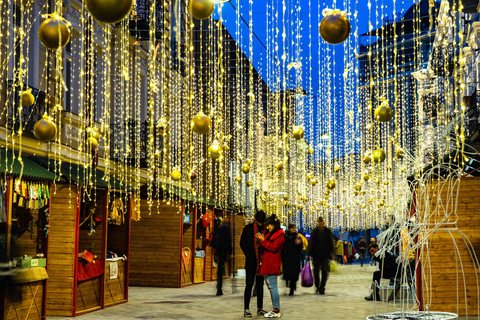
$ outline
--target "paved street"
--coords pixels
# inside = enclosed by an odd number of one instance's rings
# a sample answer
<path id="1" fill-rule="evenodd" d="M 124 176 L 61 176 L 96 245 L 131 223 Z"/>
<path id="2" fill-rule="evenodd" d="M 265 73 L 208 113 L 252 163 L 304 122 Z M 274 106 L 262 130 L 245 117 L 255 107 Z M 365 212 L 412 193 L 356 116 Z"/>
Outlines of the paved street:
<path id="1" fill-rule="evenodd" d="M 80 320 L 95 319 L 243 319 L 243 298 L 244 278 L 233 278 L 224 281 L 224 296 L 215 297 L 215 281 L 186 287 L 179 289 L 129 287 L 129 303 L 127 303 L 76 317 Z M 280 282 L 281 304 L 282 319 L 330 319 L 341 320 L 364 319 L 369 315 L 401 310 L 401 300 L 394 303 L 379 302 L 375 303 L 364 300 L 364 296 L 368 295 L 372 272 L 377 268 L 370 266 L 361 268 L 358 264 L 348 266 L 340 266 L 338 271 L 330 275 L 324 297 L 313 293 L 314 289 L 300 287 L 293 297 L 289 296 L 284 281 Z M 267 288 L 265 287 L 264 309 L 271 310 L 271 301 Z M 252 313 L 256 306 L 256 298 L 252 298 L 251 305 Z M 48 320 L 59 320 L 72 318 L 48 317 Z M 409 307 L 412 308 L 412 301 L 409 301 Z"/>

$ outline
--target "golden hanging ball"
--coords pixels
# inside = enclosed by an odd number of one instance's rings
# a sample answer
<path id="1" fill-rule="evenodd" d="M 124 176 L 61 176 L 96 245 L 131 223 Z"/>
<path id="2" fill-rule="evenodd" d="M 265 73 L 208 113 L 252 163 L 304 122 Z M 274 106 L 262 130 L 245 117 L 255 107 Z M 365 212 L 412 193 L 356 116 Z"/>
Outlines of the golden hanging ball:
<path id="1" fill-rule="evenodd" d="M 154 159 L 158 161 L 161 161 L 162 157 L 162 155 L 160 151 L 156 151 L 154 154 Z"/>
<path id="2" fill-rule="evenodd" d="M 284 201 L 288 201 L 289 198 L 288 195 L 284 195 L 283 198 Z"/>
<path id="3" fill-rule="evenodd" d="M 354 196 L 358 196 L 358 191 L 354 191 L 353 194 Z"/>
<path id="4" fill-rule="evenodd" d="M 404 150 L 401 148 L 397 148 L 396 151 L 396 158 L 399 159 L 403 159 L 404 157 Z"/>
<path id="5" fill-rule="evenodd" d="M 101 138 L 101 135 L 97 129 L 94 129 L 91 134 L 91 136 L 98 140 Z"/>
<path id="6" fill-rule="evenodd" d="M 334 171 L 337 172 L 341 171 L 340 170 L 340 166 L 338 165 L 337 165 L 334 167 Z"/>
<path id="7" fill-rule="evenodd" d="M 368 174 L 364 174 L 363 176 L 363 180 L 366 181 L 367 181 L 371 178 L 370 177 Z"/>
<path id="8" fill-rule="evenodd" d="M 47 19 L 39 26 L 38 33 L 40 40 L 44 46 L 50 49 L 56 49 L 60 46 L 63 47 L 69 42 L 70 38 L 70 29 L 64 19 L 58 16 L 54 16 Z"/>
<path id="9" fill-rule="evenodd" d="M 339 44 L 343 42 L 348 38 L 351 28 L 350 23 L 346 16 L 342 12 L 335 11 L 330 14 L 326 15 L 322 20 L 319 27 L 319 31 L 321 36 L 323 40 L 330 44 Z"/>
<path id="10" fill-rule="evenodd" d="M 367 155 L 365 156 L 364 156 L 363 160 L 364 164 L 369 164 L 371 161 L 371 157 Z"/>
<path id="11" fill-rule="evenodd" d="M 254 163 L 253 162 L 251 159 L 246 159 L 245 162 L 247 164 L 250 166 Z"/>
<path id="12" fill-rule="evenodd" d="M 209 18 L 213 12 L 214 8 L 214 4 L 212 0 L 190 0 L 189 6 L 190 12 L 195 19 L 202 20 Z"/>
<path id="13" fill-rule="evenodd" d="M 171 172 L 171 176 L 172 180 L 177 181 L 179 181 L 181 179 L 182 175 L 180 171 L 178 170 L 173 170 L 175 171 Z"/>
<path id="14" fill-rule="evenodd" d="M 249 180 L 246 182 L 246 184 L 249 188 L 250 187 L 253 185 L 253 182 Z"/>
<path id="15" fill-rule="evenodd" d="M 35 103 L 35 99 L 32 93 L 31 94 L 31 89 L 25 90 L 27 91 L 22 92 L 21 96 L 21 100 L 23 105 L 28 107 L 33 105 Z"/>
<path id="16" fill-rule="evenodd" d="M 303 204 L 301 204 L 297 207 L 301 210 L 303 210 L 304 207 Z"/>
<path id="17" fill-rule="evenodd" d="M 249 164 L 243 164 L 241 168 L 243 174 L 248 174 L 250 172 L 250 168 Z"/>
<path id="18" fill-rule="evenodd" d="M 329 180 L 327 184 L 327 188 L 331 190 L 335 188 L 336 186 L 336 181 L 334 179 L 330 179 L 332 180 Z"/>
<path id="19" fill-rule="evenodd" d="M 357 190 L 361 190 L 361 186 L 362 185 L 358 184 L 353 187 Z"/>
<path id="20" fill-rule="evenodd" d="M 376 163 L 381 163 L 385 160 L 386 156 L 385 153 L 382 148 L 378 148 L 372 152 L 373 161 Z"/>
<path id="21" fill-rule="evenodd" d="M 313 178 L 313 174 L 312 173 L 308 173 L 306 176 L 307 179 L 310 180 Z"/>
<path id="22" fill-rule="evenodd" d="M 304 196 L 300 199 L 304 202 L 307 202 L 308 200 L 309 199 L 305 196 Z"/>
<path id="23" fill-rule="evenodd" d="M 238 175 L 235 179 L 235 182 L 238 183 L 242 182 L 242 178 L 239 176 Z"/>
<path id="24" fill-rule="evenodd" d="M 260 169 L 257 171 L 258 175 L 262 176 L 264 172 L 262 169 Z"/>
<path id="25" fill-rule="evenodd" d="M 307 152 L 307 154 L 312 155 L 314 153 L 314 149 L 312 147 L 308 147 Z"/>
<path id="26" fill-rule="evenodd" d="M 223 152 L 223 149 L 221 145 L 219 144 L 217 140 L 215 140 L 208 148 L 208 153 L 210 158 L 215 159 L 219 159 L 221 156 Z"/>
<path id="27" fill-rule="evenodd" d="M 196 179 L 197 177 L 197 173 L 193 171 L 189 173 L 189 179 L 192 181 Z"/>
<path id="28" fill-rule="evenodd" d="M 378 207 L 383 207 L 384 205 L 384 203 L 383 202 L 379 202 L 378 205 Z"/>
<path id="29" fill-rule="evenodd" d="M 90 13 L 97 21 L 107 23 L 117 23 L 125 19 L 130 13 L 133 7 L 134 0 L 85 0 L 85 5 L 87 9 Z"/>
<path id="30" fill-rule="evenodd" d="M 316 178 L 312 178 L 311 180 L 310 178 L 310 184 L 313 186 L 315 186 L 318 182 Z"/>
<path id="31" fill-rule="evenodd" d="M 87 146 L 92 150 L 96 149 L 98 145 L 98 140 L 93 137 L 88 137 L 87 140 Z"/>
<path id="32" fill-rule="evenodd" d="M 201 112 L 200 112 L 192 119 L 191 123 L 191 127 L 194 132 L 198 134 L 206 134 L 210 131 L 211 127 L 211 123 L 212 123 L 210 118 Z"/>
<path id="33" fill-rule="evenodd" d="M 384 103 L 386 104 L 382 104 L 376 108 L 374 114 L 377 121 L 382 122 L 387 122 L 391 120 L 393 116 L 393 111 L 391 107 L 388 104 Z"/>
<path id="34" fill-rule="evenodd" d="M 47 142 L 54 138 L 57 132 L 57 128 L 55 124 L 51 120 L 48 116 L 44 115 L 41 120 L 37 121 L 34 126 L 34 129 L 33 129 L 35 137 L 39 140 L 45 142 Z"/>
<path id="35" fill-rule="evenodd" d="M 282 171 L 284 168 L 284 163 L 281 161 L 279 161 L 275 166 L 276 170 L 278 171 Z"/>
<path id="36" fill-rule="evenodd" d="M 299 126 L 295 126 L 292 133 L 293 137 L 297 140 L 303 139 L 304 135 L 304 130 L 303 128 Z"/>

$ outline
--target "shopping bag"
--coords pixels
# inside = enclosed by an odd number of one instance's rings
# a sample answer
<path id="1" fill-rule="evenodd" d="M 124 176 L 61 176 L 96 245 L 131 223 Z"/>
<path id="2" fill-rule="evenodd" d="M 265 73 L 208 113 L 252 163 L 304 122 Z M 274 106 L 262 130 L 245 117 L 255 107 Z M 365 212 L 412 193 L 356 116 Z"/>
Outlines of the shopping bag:
<path id="1" fill-rule="evenodd" d="M 330 272 L 335 273 L 337 270 L 337 261 L 331 260 L 329 262 L 329 266 Z"/>
<path id="2" fill-rule="evenodd" d="M 346 265 L 348 262 L 348 260 L 347 255 L 344 255 L 343 260 Z"/>
<path id="3" fill-rule="evenodd" d="M 301 272 L 301 286 L 305 287 L 309 287 L 313 286 L 313 278 L 311 270 L 310 263 L 307 263 Z"/>

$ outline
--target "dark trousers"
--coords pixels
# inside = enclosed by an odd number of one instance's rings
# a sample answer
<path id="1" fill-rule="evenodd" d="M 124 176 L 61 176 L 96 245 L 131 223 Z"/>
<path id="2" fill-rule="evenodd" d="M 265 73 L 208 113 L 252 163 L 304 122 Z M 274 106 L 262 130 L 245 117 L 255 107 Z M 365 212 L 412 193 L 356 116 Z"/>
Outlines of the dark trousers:
<path id="1" fill-rule="evenodd" d="M 217 272 L 217 291 L 222 291 L 223 277 L 224 272 L 225 268 L 225 264 L 226 260 L 222 255 L 218 255 Z"/>
<path id="2" fill-rule="evenodd" d="M 360 252 L 360 254 L 359 252 L 361 266 L 363 267 L 363 262 L 365 255 L 365 254 Z"/>
<path id="3" fill-rule="evenodd" d="M 327 257 L 324 258 L 320 257 L 313 257 L 314 273 L 314 277 L 315 287 L 318 289 L 325 289 L 325 286 L 327 281 L 329 269 L 329 258 Z M 321 282 L 319 276 L 320 270 L 321 268 L 322 273 Z"/>
<path id="4" fill-rule="evenodd" d="M 264 277 L 259 275 L 258 277 L 255 273 L 255 269 L 254 271 L 246 270 L 246 285 L 244 295 L 244 309 L 249 309 L 250 301 L 252 294 L 252 290 L 255 282 L 256 282 L 257 294 L 257 308 L 262 310 L 263 306 L 263 297 L 264 281 Z"/>
<path id="5" fill-rule="evenodd" d="M 306 250 L 302 250 L 301 253 L 301 268 L 304 268 L 306 263 L 306 252 L 307 252 Z"/>

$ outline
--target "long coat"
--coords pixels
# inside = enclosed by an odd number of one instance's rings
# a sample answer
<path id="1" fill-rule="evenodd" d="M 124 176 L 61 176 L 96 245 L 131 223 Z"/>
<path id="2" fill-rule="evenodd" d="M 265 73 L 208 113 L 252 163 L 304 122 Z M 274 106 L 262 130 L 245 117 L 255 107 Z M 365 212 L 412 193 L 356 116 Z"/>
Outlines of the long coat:
<path id="1" fill-rule="evenodd" d="M 280 275 L 281 267 L 281 252 L 285 241 L 284 232 L 281 228 L 274 233 L 270 233 L 264 238 L 266 239 L 259 244 L 264 248 L 261 261 L 262 263 L 260 273 L 262 275 Z"/>
<path id="2" fill-rule="evenodd" d="M 285 243 L 283 248 L 281 257 L 283 266 L 283 279 L 291 281 L 298 281 L 300 270 L 301 252 L 303 247 L 303 243 L 295 244 L 295 240 L 298 238 L 298 233 L 285 232 Z"/>

